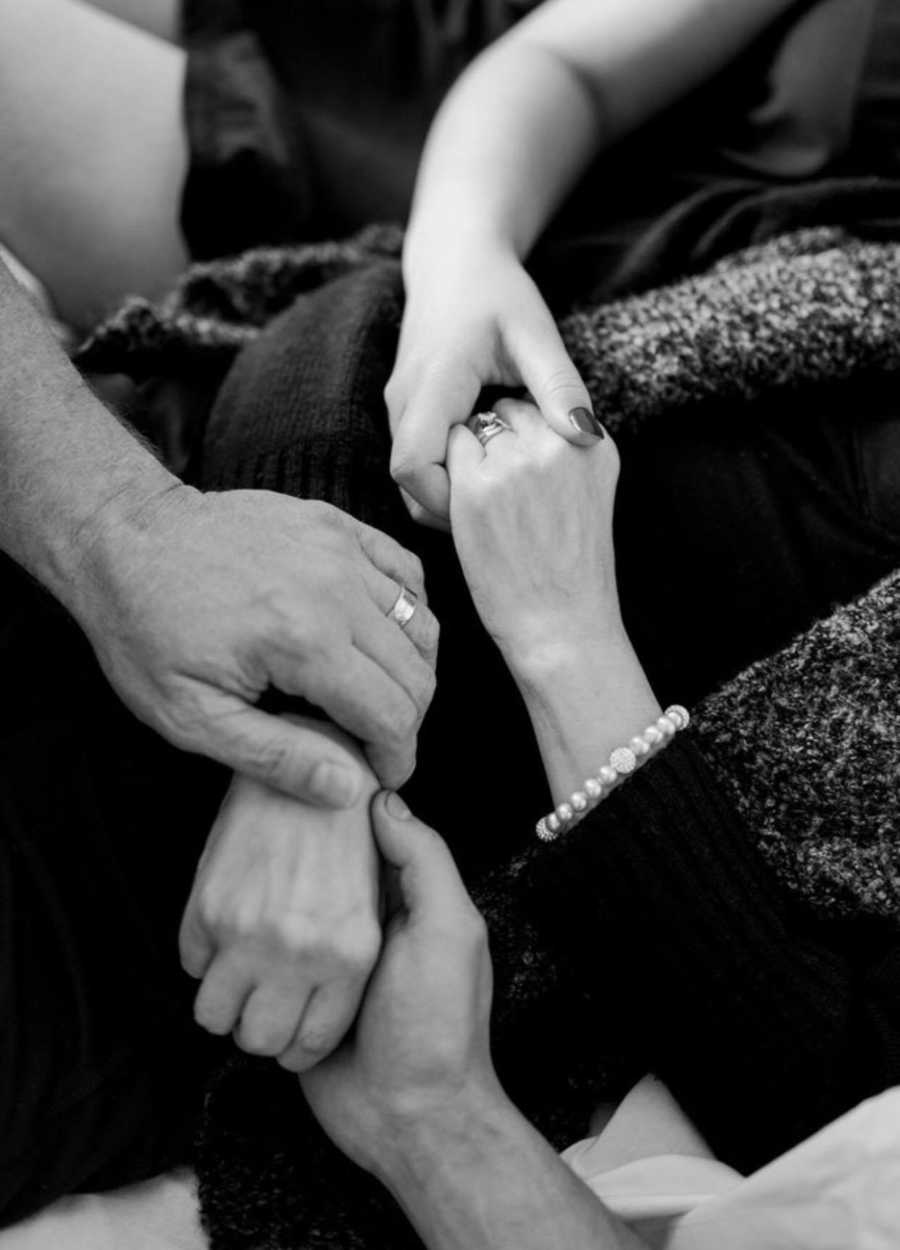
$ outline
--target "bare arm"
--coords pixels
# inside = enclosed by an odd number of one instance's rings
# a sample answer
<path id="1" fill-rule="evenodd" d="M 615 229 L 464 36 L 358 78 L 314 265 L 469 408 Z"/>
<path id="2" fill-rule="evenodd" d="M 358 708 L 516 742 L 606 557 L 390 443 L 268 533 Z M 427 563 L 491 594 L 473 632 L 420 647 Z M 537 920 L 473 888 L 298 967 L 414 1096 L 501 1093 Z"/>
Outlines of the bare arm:
<path id="1" fill-rule="evenodd" d="M 447 523 L 450 490 L 444 466 L 449 427 L 468 418 L 484 386 L 527 387 L 553 430 L 570 442 L 586 445 L 591 441 L 588 392 L 567 354 L 546 304 L 521 264 L 552 215 L 596 152 L 610 145 L 720 70 L 790 4 L 789 0 L 583 0 L 549 0 L 475 61 L 450 93 L 432 127 L 420 169 L 403 259 L 407 301 L 396 364 L 385 394 L 394 438 L 391 473 L 407 494 L 414 518 L 434 524 Z"/>
<path id="2" fill-rule="evenodd" d="M 179 201 L 188 157 L 180 110 L 185 53 L 163 41 L 76 0 L 0 0 L 0 239 L 45 283 L 62 318 L 76 325 L 87 325 L 128 292 L 159 294 L 183 268 L 188 258 L 178 227 Z"/>
<path id="3" fill-rule="evenodd" d="M 718 72 L 791 4 L 792 0 L 607 0 L 601 7 L 590 0 L 555 0 L 542 6 L 477 59 L 449 95 L 432 128 L 419 174 L 407 253 L 408 269 L 414 274 L 418 250 L 453 221 L 460 231 L 492 236 L 524 257 L 551 215 L 593 155 L 629 133 Z"/>

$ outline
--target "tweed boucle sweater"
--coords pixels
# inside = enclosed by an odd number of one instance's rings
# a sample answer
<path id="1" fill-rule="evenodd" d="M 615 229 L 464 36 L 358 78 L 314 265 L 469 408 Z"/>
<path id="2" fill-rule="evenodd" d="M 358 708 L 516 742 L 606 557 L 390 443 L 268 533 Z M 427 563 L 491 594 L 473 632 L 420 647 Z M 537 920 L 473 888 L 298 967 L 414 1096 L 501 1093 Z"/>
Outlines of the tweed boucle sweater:
<path id="1" fill-rule="evenodd" d="M 785 652 L 753 667 L 696 710 L 693 733 L 738 804 L 766 858 L 788 887 L 818 907 L 900 918 L 900 786 L 900 681 L 895 682 L 895 632 L 900 626 L 900 571 L 855 606 L 842 610 Z M 746 250 L 668 288 L 573 313 L 560 324 L 565 343 L 590 390 L 598 414 L 616 436 L 626 436 L 648 419 L 676 419 L 678 411 L 707 398 L 749 400 L 777 390 L 874 372 L 900 374 L 900 245 L 857 241 L 836 229 L 824 228 L 798 232 Z M 299 294 L 378 258 L 397 256 L 402 236 L 392 227 L 376 227 L 345 243 L 252 251 L 232 260 L 196 265 L 161 306 L 132 299 L 82 347 L 78 360 L 85 369 L 147 375 L 188 371 L 202 363 L 222 368 Z M 812 795 L 838 800 L 839 829 L 822 810 Z"/>
<path id="2" fill-rule="evenodd" d="M 695 708 L 693 727 L 568 836 L 549 848 L 535 846 L 474 891 L 490 922 L 498 989 L 495 1031 L 498 1066 L 511 1094 L 559 1144 L 583 1131 L 585 1107 L 605 1087 L 596 1043 L 609 1029 L 608 1000 L 629 1020 L 636 1068 L 655 1067 L 723 1155 L 739 1166 L 755 1167 L 873 1088 L 900 1078 L 900 1031 L 895 988 L 900 981 L 900 674 L 900 570 L 778 652 L 754 665 Z M 621 440 L 647 420 L 668 420 L 704 398 L 758 399 L 773 391 L 871 373 L 900 372 L 900 248 L 817 229 L 752 248 L 672 287 L 574 313 L 561 324 L 564 338 L 603 419 Z M 282 1085 L 264 1065 L 239 1063 L 219 1076 L 198 1150 L 201 1196 L 214 1247 L 403 1244 L 405 1234 L 382 1197 L 339 1160 L 295 1106 L 284 1113 Z M 136 300 L 97 332 L 81 354 L 84 367 L 154 375 L 207 365 L 221 371 L 298 292 L 397 252 L 398 235 L 376 230 L 343 245 L 250 253 L 234 261 L 197 267 L 158 309 Z M 628 949 L 627 970 L 608 959 L 597 977 L 599 953 Z"/>

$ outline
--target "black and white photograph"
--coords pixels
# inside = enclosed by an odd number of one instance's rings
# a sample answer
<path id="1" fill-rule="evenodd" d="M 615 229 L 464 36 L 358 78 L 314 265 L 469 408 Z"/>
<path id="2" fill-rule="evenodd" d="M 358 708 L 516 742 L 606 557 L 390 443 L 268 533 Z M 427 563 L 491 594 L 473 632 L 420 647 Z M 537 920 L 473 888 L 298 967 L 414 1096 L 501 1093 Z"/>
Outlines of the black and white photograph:
<path id="1" fill-rule="evenodd" d="M 0 0 L 0 1250 L 897 1250 L 900 1245 L 900 2 L 896 0 Z"/>

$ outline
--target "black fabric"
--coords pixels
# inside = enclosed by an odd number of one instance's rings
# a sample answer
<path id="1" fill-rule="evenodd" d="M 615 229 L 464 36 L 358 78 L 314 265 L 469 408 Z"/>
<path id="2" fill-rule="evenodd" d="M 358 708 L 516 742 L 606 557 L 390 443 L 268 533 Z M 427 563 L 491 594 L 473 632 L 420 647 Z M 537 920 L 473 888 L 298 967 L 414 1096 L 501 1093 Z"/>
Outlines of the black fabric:
<path id="1" fill-rule="evenodd" d="M 97 670 L 87 643 L 63 613 L 14 564 L 0 562 L 0 639 L 4 692 L 4 715 L 0 740 L 0 1223 L 12 1222 L 75 1188 L 102 1189 L 152 1175 L 187 1159 L 205 1074 L 221 1058 L 222 1048 L 193 1027 L 191 982 L 178 969 L 177 928 L 197 859 L 225 782 L 219 769 L 171 749 L 127 714 Z"/>
<path id="2" fill-rule="evenodd" d="M 20 1215 L 67 1189 L 131 1180 L 179 1158 L 208 1055 L 189 1023 L 187 984 L 177 968 L 173 932 L 223 782 L 200 761 L 177 756 L 128 718 L 107 690 L 72 625 L 18 571 L 7 569 L 3 650 L 9 730 L 4 739 L 3 874 L 6 961 L 2 967 L 6 1057 L 15 1080 L 4 1086 L 4 1219 Z M 693 698 L 759 654 L 779 645 L 834 603 L 862 590 L 898 561 L 899 429 L 893 386 L 863 382 L 718 422 L 708 410 L 623 444 L 623 472 L 616 518 L 624 608 L 639 649 L 663 699 Z M 451 839 L 469 878 L 521 846 L 547 799 L 534 743 L 513 685 L 474 617 L 447 537 L 413 527 L 387 475 L 388 438 L 381 398 L 399 317 L 399 271 L 387 260 L 303 297 L 240 356 L 227 378 L 212 417 L 199 480 L 207 487 L 260 486 L 333 499 L 420 551 L 427 563 L 431 600 L 444 625 L 438 696 L 421 738 L 419 772 L 409 791 L 415 808 Z M 217 1245 L 242 1245 L 248 1212 L 283 1229 L 278 1190 L 260 1191 L 260 1173 L 235 1162 L 249 1141 L 228 1113 L 253 1103 L 251 1081 L 248 1097 L 210 1103 L 203 1178 Z M 597 1039 L 592 1080 L 569 1089 L 599 1091 L 618 1069 L 600 1059 L 605 1033 Z M 742 1126 L 735 1121 L 719 1145 L 740 1154 Z M 772 1055 L 763 1039 L 744 1033 L 747 1054 Z M 274 1150 L 278 1135 L 271 1129 L 249 1151 Z M 484 743 L 490 743 L 491 785 L 483 784 Z M 292 1106 L 290 1079 L 268 1072 Z M 286 1149 L 292 1179 L 306 1158 Z M 674 1053 L 688 1064 L 693 1049 L 685 1040 Z M 114 942 L 96 919 L 110 911 Z M 877 421 L 860 421 L 859 405 L 869 405 Z M 49 1134 L 46 1115 L 67 1106 Z M 764 1022 L 769 1003 L 759 997 L 756 1020 Z M 754 982 L 754 995 L 784 982 Z"/>
<path id="3" fill-rule="evenodd" d="M 716 1154 L 741 1170 L 751 1171 L 793 1146 L 862 1099 L 900 1082 L 900 1003 L 897 995 L 900 937 L 894 927 L 872 924 L 820 925 L 788 898 L 762 863 L 745 828 L 687 735 L 669 748 L 559 843 L 533 854 L 517 885 L 539 927 L 579 983 L 598 987 L 580 1028 L 591 1036 L 612 1035 L 666 1082 Z"/>
<path id="4" fill-rule="evenodd" d="M 608 813 L 617 831 L 599 850 L 585 832 L 564 876 L 550 858 L 532 857 L 524 900 L 557 958 L 550 971 L 537 967 L 526 916 L 510 917 L 510 890 L 478 886 L 478 900 L 491 909 L 492 943 L 500 968 L 496 1052 L 502 1079 L 532 1117 L 559 1143 L 585 1129 L 592 1098 L 614 1094 L 624 1078 L 651 1066 L 666 1077 L 728 1162 L 757 1165 L 895 1075 L 900 1024 L 890 1004 L 895 964 L 881 934 L 833 930 L 823 937 L 789 909 L 738 825 L 710 787 L 702 762 L 687 758 L 683 792 L 677 752 L 666 765 L 670 789 L 640 772 Z M 624 442 L 615 524 L 621 598 L 629 630 L 662 701 L 693 699 L 871 584 L 900 560 L 900 399 L 894 382 L 860 380 L 844 387 L 796 394 L 742 412 L 707 409 Z M 407 794 L 414 808 L 448 837 L 470 883 L 523 847 L 547 801 L 538 755 L 517 694 L 471 609 L 448 539 L 412 525 L 387 477 L 389 442 L 381 397 L 399 317 L 400 283 L 397 265 L 386 260 L 303 297 L 237 359 L 214 407 L 204 450 L 202 481 L 214 487 L 260 486 L 334 499 L 424 556 L 431 602 L 443 624 L 438 693 L 423 730 L 418 769 Z M 240 1064 L 227 1073 L 208 1104 L 199 1157 L 204 1208 L 215 1247 L 248 1247 L 266 1230 L 280 1247 L 314 1227 L 330 1245 L 382 1244 L 391 1240 L 391 1222 L 367 1233 L 359 1213 L 393 1222 L 390 1210 L 342 1163 L 326 1179 L 308 1174 L 310 1165 L 333 1167 L 289 1080 Z M 656 900 L 667 888 L 671 862 L 673 907 L 640 905 L 626 921 L 629 899 Z M 675 803 L 672 852 L 655 859 L 668 808 Z M 622 875 L 622 896 L 605 921 L 597 912 Z M 268 1113 L 279 1091 L 287 1109 L 274 1133 Z M 655 818 L 633 848 L 628 834 L 648 811 Z M 700 901 L 690 907 L 690 873 L 695 860 Z M 484 744 L 489 744 L 490 784 L 483 783 Z M 649 990 L 641 1011 L 628 1017 L 644 985 Z M 522 1003 L 522 979 L 540 984 Z"/>
<path id="5" fill-rule="evenodd" d="M 230 254 L 254 244 L 340 237 L 373 222 L 406 220 L 416 168 L 430 120 L 448 87 L 470 59 L 535 5 L 535 0 L 424 0 L 342 0 L 325 6 L 278 0 L 183 0 L 183 24 L 189 53 L 185 113 L 192 158 L 182 206 L 182 225 L 195 257 Z M 542 285 L 555 304 L 604 290 L 608 295 L 668 280 L 734 248 L 736 234 L 752 216 L 769 235 L 809 223 L 838 222 L 864 234 L 874 213 L 868 186 L 861 200 L 854 190 L 860 179 L 891 179 L 900 176 L 900 142 L 894 73 L 900 50 L 900 23 L 891 0 L 879 4 L 850 147 L 821 174 L 828 191 L 794 202 L 792 183 L 748 175 L 724 153 L 738 141 L 747 111 L 757 104 L 769 67 L 786 30 L 816 0 L 801 0 L 741 57 L 739 62 L 594 163 L 550 227 L 535 259 Z M 826 197 L 835 212 L 822 217 Z"/>
<path id="6" fill-rule="evenodd" d="M 183 25 L 189 53 L 185 112 L 192 160 L 182 208 L 182 225 L 192 253 L 198 257 L 236 252 L 253 243 L 271 243 L 346 235 L 373 221 L 405 220 L 421 146 L 440 99 L 469 60 L 531 6 L 528 0 L 471 0 L 462 4 L 412 3 L 408 0 L 332 0 L 326 5 L 267 0 L 219 5 L 213 0 L 184 0 Z"/>

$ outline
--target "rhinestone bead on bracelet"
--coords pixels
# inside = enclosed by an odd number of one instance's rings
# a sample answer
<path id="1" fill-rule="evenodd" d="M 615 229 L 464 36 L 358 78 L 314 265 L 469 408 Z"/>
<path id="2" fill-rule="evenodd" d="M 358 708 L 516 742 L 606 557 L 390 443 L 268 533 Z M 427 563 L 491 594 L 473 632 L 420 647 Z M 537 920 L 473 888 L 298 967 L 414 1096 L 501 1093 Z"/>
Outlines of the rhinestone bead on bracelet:
<path id="1" fill-rule="evenodd" d="M 690 719 L 688 711 L 682 705 L 672 705 L 652 724 L 640 734 L 632 738 L 627 746 L 616 748 L 596 774 L 585 781 L 581 789 L 573 793 L 567 801 L 559 804 L 554 811 L 539 820 L 536 826 L 536 834 L 541 841 L 551 842 L 576 824 L 625 779 L 656 753 L 681 730 L 688 726 Z"/>

